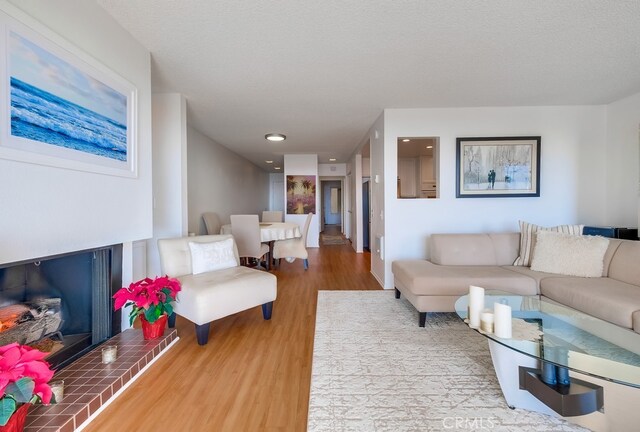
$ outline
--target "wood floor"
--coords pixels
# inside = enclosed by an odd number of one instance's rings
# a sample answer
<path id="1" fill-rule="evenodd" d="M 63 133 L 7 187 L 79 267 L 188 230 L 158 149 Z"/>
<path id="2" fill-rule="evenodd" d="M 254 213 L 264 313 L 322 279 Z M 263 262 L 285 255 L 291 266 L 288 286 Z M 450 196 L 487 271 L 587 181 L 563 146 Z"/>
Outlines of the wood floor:
<path id="1" fill-rule="evenodd" d="M 309 271 L 304 271 L 300 259 L 289 265 L 283 259 L 280 269 L 272 272 L 278 276 L 278 294 L 271 321 L 264 321 L 259 307 L 213 322 L 208 344 L 203 347 L 197 346 L 193 325 L 178 316 L 179 342 L 160 359 L 87 427 L 85 431 L 306 431 L 317 295 L 318 290 L 374 290 L 382 288 L 370 273 L 370 254 L 356 254 L 349 244 L 309 249 Z"/>

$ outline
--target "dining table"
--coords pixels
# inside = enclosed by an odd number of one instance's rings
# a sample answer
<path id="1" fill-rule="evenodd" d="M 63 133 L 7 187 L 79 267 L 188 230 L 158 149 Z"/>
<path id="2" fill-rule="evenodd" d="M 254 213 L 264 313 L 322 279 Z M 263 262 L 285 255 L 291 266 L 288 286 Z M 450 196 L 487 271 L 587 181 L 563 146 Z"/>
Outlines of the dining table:
<path id="1" fill-rule="evenodd" d="M 269 244 L 269 256 L 273 263 L 273 250 L 274 242 L 278 240 L 283 240 L 303 237 L 299 226 L 296 222 L 260 222 L 259 225 L 260 226 L 261 242 Z M 221 226 L 220 234 L 232 234 L 232 224 L 225 224 Z"/>

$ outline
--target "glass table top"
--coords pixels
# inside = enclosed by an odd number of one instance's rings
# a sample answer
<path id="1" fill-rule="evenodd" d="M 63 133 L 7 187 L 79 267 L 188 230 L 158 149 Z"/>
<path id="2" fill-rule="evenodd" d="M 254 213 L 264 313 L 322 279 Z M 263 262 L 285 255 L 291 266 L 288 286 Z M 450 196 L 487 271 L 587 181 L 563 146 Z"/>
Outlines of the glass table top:
<path id="1" fill-rule="evenodd" d="M 475 330 L 490 339 L 525 355 L 565 367 L 571 370 L 622 384 L 640 388 L 640 334 L 567 307 L 548 301 L 543 297 L 533 296 L 524 296 L 497 291 L 485 291 L 485 307 L 493 313 L 493 305 L 497 302 L 507 304 L 512 308 L 513 337 L 509 339 L 500 338 L 491 333 Z M 455 306 L 456 312 L 461 319 L 467 319 L 468 307 L 468 294 L 457 300 Z"/>

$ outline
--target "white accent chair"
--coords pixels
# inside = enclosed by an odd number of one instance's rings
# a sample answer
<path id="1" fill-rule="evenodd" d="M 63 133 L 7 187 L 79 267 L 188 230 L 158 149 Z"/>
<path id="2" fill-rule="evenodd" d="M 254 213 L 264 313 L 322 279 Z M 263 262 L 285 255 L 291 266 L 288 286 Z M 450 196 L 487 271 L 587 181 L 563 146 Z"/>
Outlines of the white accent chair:
<path id="1" fill-rule="evenodd" d="M 275 241 L 273 249 L 273 253 L 274 259 L 291 258 L 299 258 L 303 260 L 305 270 L 308 269 L 308 253 L 306 247 L 306 243 L 308 231 L 313 214 L 314 213 L 309 213 L 307 216 L 304 227 L 302 231 L 302 236 L 299 238 Z"/>
<path id="2" fill-rule="evenodd" d="M 283 222 L 283 212 L 281 211 L 263 211 L 262 214 L 262 222 Z"/>
<path id="3" fill-rule="evenodd" d="M 273 274 L 240 266 L 237 249 L 234 243 L 234 253 L 237 266 L 193 275 L 190 242 L 207 243 L 218 242 L 233 238 L 231 235 L 206 235 L 200 236 L 163 239 L 158 240 L 162 273 L 180 280 L 183 289 L 178 293 L 177 302 L 173 302 L 174 312 L 169 318 L 169 326 L 174 327 L 176 314 L 194 322 L 198 344 L 203 346 L 207 343 L 211 322 L 218 319 L 261 305 L 264 320 L 270 320 L 272 313 L 273 303 L 277 296 L 277 279 Z"/>
<path id="4" fill-rule="evenodd" d="M 235 240 L 238 249 L 239 257 L 247 259 L 254 258 L 258 260 L 258 267 L 265 256 L 269 254 L 269 245 L 261 243 L 261 236 L 258 215 L 231 215 L 232 234 Z M 270 268 L 269 259 L 265 259 L 267 271 Z"/>
<path id="5" fill-rule="evenodd" d="M 205 225 L 207 234 L 211 235 L 215 235 L 220 234 L 221 227 L 221 223 L 219 217 L 217 213 L 211 212 L 206 212 L 202 215 Z"/>

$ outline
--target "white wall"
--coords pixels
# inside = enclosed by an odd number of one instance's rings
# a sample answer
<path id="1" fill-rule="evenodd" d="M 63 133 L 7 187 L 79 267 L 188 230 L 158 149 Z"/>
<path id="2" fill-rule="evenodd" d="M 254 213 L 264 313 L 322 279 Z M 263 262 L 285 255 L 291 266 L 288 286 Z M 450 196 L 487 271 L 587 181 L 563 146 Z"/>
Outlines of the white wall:
<path id="1" fill-rule="evenodd" d="M 95 60 L 136 86 L 138 94 L 138 178 L 127 178 L 24 163 L 0 159 L 0 244 L 0 263 L 15 261 L 118 243 L 125 243 L 125 249 L 130 249 L 132 241 L 152 237 L 151 109 L 150 54 L 103 10 L 93 2 L 62 0 L 52 2 L 44 0 L 14 0 L 15 7 L 4 1 L 0 2 L 0 8 L 56 43 L 69 48 L 72 53 L 90 62 Z M 132 272 L 131 254 L 125 254 L 128 258 L 123 261 L 123 283 L 129 283 Z"/>
<path id="2" fill-rule="evenodd" d="M 153 132 L 153 195 L 154 203 L 153 238 L 148 241 L 147 248 L 147 267 L 148 275 L 153 276 L 161 274 L 157 242 L 161 238 L 187 236 L 187 208 L 188 203 L 187 194 L 187 145 L 186 100 L 181 94 L 173 94 L 154 94 L 152 98 Z"/>
<path id="3" fill-rule="evenodd" d="M 600 225 L 606 223 L 606 184 L 605 143 L 606 127 L 604 106 L 579 106 L 574 107 L 530 107 L 384 110 L 384 125 L 385 228 L 386 246 L 384 267 L 380 268 L 372 257 L 372 267 L 385 282 L 385 288 L 393 288 L 393 277 L 390 267 L 394 259 L 427 257 L 427 238 L 433 232 L 486 232 L 517 231 L 519 219 L 542 225 L 573 223 Z M 537 135 L 542 136 L 541 159 L 541 196 L 537 198 L 455 198 L 456 138 L 476 136 L 524 136 Z M 397 174 L 397 150 L 396 141 L 398 136 L 427 136 L 440 138 L 440 199 L 400 200 L 396 198 L 395 181 Z M 372 142 L 372 177 L 379 172 L 379 145 Z"/>
<path id="4" fill-rule="evenodd" d="M 350 212 L 348 216 L 350 221 L 349 232 L 352 243 L 352 246 L 357 253 L 363 253 L 363 196 L 362 183 L 363 159 L 361 154 L 362 142 L 357 148 L 347 165 L 347 177 L 349 185 L 349 200 L 348 204 Z M 367 135 L 365 142 L 368 144 L 369 138 Z"/>
<path id="5" fill-rule="evenodd" d="M 350 175 L 346 175 L 343 179 L 343 217 L 342 232 L 347 239 L 352 239 L 351 232 L 351 215 L 352 217 L 351 199 L 352 187 L 351 189 L 352 178 Z M 345 172 L 346 170 L 346 163 L 345 165 Z"/>
<path id="6" fill-rule="evenodd" d="M 262 211 L 268 209 L 270 188 L 268 173 L 242 157 L 207 137 L 192 127 L 188 127 L 187 137 L 188 167 L 188 231 L 201 234 L 206 233 L 201 213 L 212 211 L 218 213 L 223 224 L 230 223 L 230 214 L 257 214 L 261 215 Z"/>
<path id="7" fill-rule="evenodd" d="M 346 176 L 347 168 L 345 163 L 339 163 L 335 164 L 318 164 L 318 176 L 323 177 L 327 176 L 329 177 L 342 176 Z"/>
<path id="8" fill-rule="evenodd" d="M 286 187 L 283 173 L 270 173 L 269 176 L 270 189 L 270 193 L 269 210 L 280 211 L 285 212 L 285 201 Z"/>
<path id="9" fill-rule="evenodd" d="M 385 133 L 386 127 L 385 112 L 376 121 L 370 130 L 369 136 L 370 150 L 370 190 L 371 198 L 370 202 L 371 220 L 370 246 L 371 254 L 371 271 L 373 275 L 384 288 L 385 284 L 385 267 L 384 256 L 386 248 L 385 228 L 387 224 L 386 218 L 385 197 L 388 193 L 384 188 L 387 183 L 391 184 L 393 188 L 391 195 L 395 197 L 396 173 L 385 174 L 385 164 L 389 156 L 386 154 L 385 143 Z M 378 238 L 382 238 L 382 244 L 378 244 Z"/>
<path id="10" fill-rule="evenodd" d="M 605 223 L 612 226 L 625 227 L 640 227 L 640 129 L 640 92 L 611 104 L 607 106 L 607 133 L 606 144 L 607 179 L 606 188 L 607 194 Z"/>
<path id="11" fill-rule="evenodd" d="M 371 168 L 370 167 L 370 158 L 364 158 L 363 156 L 362 160 L 361 165 L 362 163 L 362 177 L 370 177 Z"/>
<path id="12" fill-rule="evenodd" d="M 287 175 L 297 175 L 316 176 L 316 211 L 311 221 L 307 238 L 307 247 L 319 247 L 320 205 L 320 185 L 318 177 L 318 168 L 317 155 L 304 155 L 286 154 L 284 157 L 285 183 Z M 302 227 L 304 226 L 306 215 L 287 214 L 285 210 L 285 221 L 298 223 Z"/>

